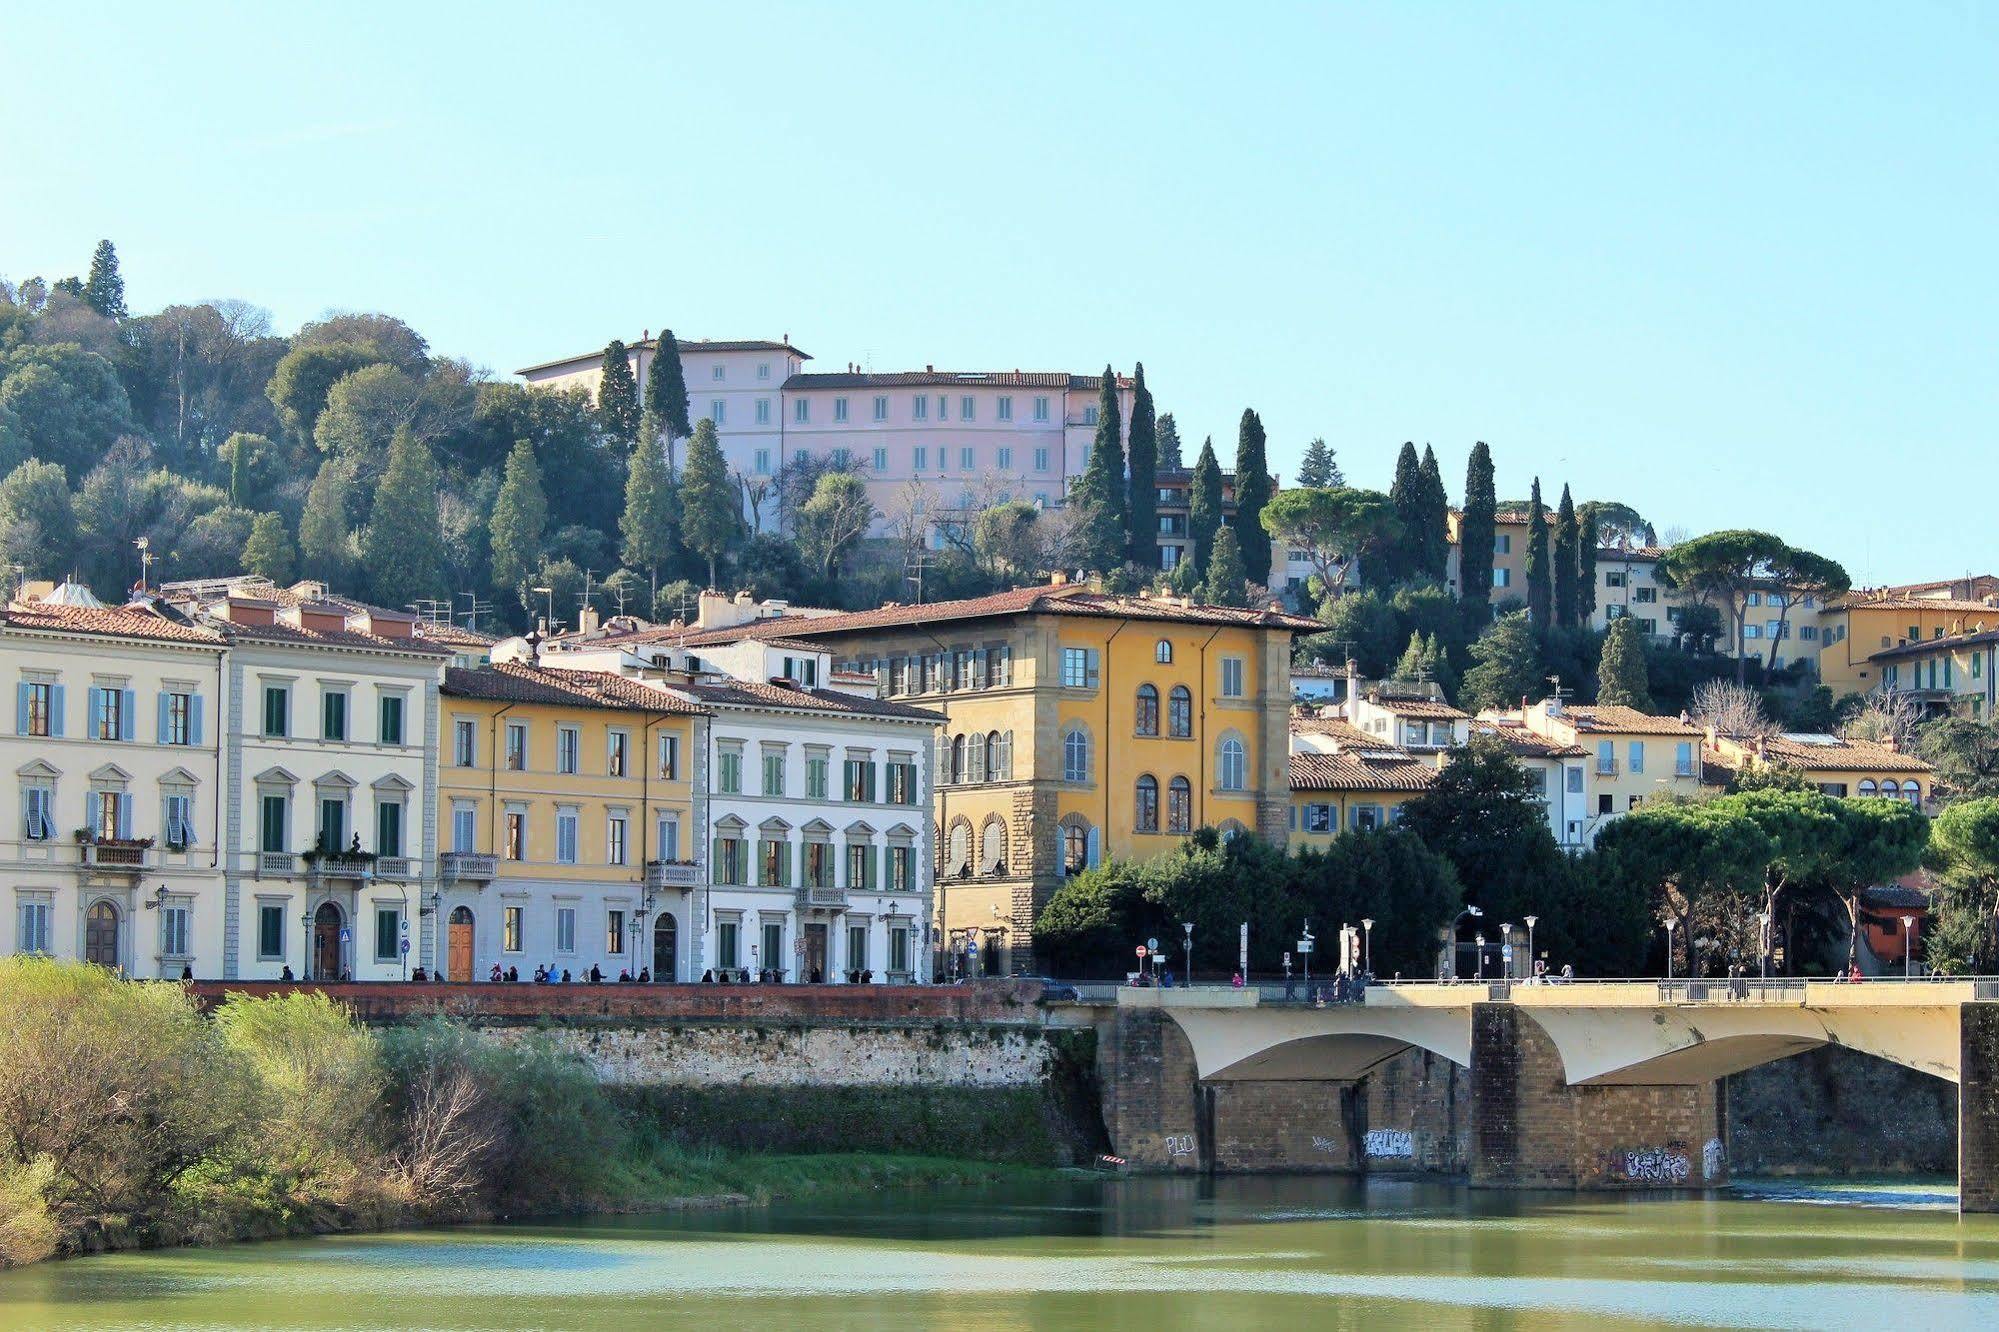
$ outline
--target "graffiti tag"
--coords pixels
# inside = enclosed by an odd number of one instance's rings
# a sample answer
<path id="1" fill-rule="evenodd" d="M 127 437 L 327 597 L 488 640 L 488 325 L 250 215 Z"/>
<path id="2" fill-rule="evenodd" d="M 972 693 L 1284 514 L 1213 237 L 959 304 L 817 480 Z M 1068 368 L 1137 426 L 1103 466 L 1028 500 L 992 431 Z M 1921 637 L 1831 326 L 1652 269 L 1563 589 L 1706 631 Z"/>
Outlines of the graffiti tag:
<path id="1" fill-rule="evenodd" d="M 1341 1151 L 1341 1144 L 1331 1139 L 1315 1135 L 1312 1139 L 1312 1144 L 1315 1150 L 1327 1153 L 1335 1153 Z"/>
<path id="2" fill-rule="evenodd" d="M 1364 1151 L 1368 1157 L 1399 1158 L 1414 1158 L 1413 1132 L 1391 1129 L 1369 1129 L 1364 1136 Z"/>
<path id="3" fill-rule="evenodd" d="M 1703 1150 L 1703 1179 L 1714 1180 L 1720 1178 L 1724 1165 L 1722 1142 L 1717 1138 L 1710 1138 L 1705 1144 Z"/>
<path id="4" fill-rule="evenodd" d="M 1623 1175 L 1630 1180 L 1657 1183 L 1684 1183 L 1690 1175 L 1690 1161 L 1686 1154 L 1664 1149 L 1654 1148 L 1636 1151 L 1628 1151 L 1623 1154 Z"/>
<path id="5" fill-rule="evenodd" d="M 1195 1138 L 1191 1135 L 1168 1135 L 1164 1141 L 1165 1149 L 1170 1156 L 1180 1156 L 1192 1154 L 1196 1151 L 1196 1145 Z"/>

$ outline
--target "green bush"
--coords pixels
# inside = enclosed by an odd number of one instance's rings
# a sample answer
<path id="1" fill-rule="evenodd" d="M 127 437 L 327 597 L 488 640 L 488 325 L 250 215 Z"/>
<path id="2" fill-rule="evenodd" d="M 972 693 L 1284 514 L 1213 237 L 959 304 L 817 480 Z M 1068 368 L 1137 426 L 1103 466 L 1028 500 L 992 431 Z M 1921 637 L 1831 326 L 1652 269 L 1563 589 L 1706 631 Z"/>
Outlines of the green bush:
<path id="1" fill-rule="evenodd" d="M 375 1036 L 355 1022 L 347 1009 L 320 993 L 298 993 L 260 998 L 234 997 L 217 1011 L 213 1020 L 225 1046 L 249 1074 L 256 1095 L 252 1112 L 258 1127 L 252 1148 L 266 1168 L 274 1168 L 301 1180 L 332 1184 L 377 1165 L 384 1078 Z"/>

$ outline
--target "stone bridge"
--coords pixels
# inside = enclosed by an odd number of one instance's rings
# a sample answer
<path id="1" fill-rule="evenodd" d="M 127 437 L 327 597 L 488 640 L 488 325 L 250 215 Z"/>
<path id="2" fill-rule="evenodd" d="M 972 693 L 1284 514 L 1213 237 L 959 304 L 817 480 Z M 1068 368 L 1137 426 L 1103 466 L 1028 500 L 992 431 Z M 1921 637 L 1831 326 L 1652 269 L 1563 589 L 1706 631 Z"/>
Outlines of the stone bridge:
<path id="1" fill-rule="evenodd" d="M 1726 1076 L 1823 1045 L 1840 1045 L 1959 1084 L 1960 1206 L 1967 1211 L 1999 1211 L 1999 1002 L 1991 981 L 1749 982 L 1745 993 L 1717 981 L 1534 985 L 1422 984 L 1372 986 L 1361 1003 L 1320 1007 L 1268 998 L 1251 989 L 1123 989 L 1093 1005 L 1077 1006 L 1097 1025 L 1106 1122 L 1117 1151 L 1141 1166 L 1170 1169 L 1459 1169 L 1479 1186 L 1581 1188 L 1707 1187 L 1727 1182 Z"/>

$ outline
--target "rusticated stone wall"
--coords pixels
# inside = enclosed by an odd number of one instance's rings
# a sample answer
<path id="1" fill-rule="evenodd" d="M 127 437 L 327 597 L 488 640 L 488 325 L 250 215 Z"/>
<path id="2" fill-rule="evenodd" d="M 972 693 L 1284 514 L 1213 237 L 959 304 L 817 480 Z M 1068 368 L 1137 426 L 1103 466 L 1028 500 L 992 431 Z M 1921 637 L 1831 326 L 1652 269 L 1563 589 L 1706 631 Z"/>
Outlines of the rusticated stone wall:
<path id="1" fill-rule="evenodd" d="M 1233 1172 L 1280 1172 L 1353 1171 L 1359 1165 L 1359 1145 L 1353 1132 L 1356 1084 L 1331 1081 L 1236 1081 L 1211 1084 L 1204 1092 L 1210 1099 L 1213 1168 Z"/>
<path id="2" fill-rule="evenodd" d="M 1960 1210 L 1964 1212 L 1999 1212 L 1999 1005 L 1988 1002 L 1961 1005 L 1961 1070 L 1959 1120 L 1959 1174 Z"/>
<path id="3" fill-rule="evenodd" d="M 1465 1173 L 1470 1143 L 1471 1094 L 1468 1069 L 1426 1050 L 1413 1049 L 1377 1067 L 1358 1084 L 1361 1095 L 1354 1132 L 1367 1170 L 1375 1172 L 1414 1172 L 1459 1175 Z"/>

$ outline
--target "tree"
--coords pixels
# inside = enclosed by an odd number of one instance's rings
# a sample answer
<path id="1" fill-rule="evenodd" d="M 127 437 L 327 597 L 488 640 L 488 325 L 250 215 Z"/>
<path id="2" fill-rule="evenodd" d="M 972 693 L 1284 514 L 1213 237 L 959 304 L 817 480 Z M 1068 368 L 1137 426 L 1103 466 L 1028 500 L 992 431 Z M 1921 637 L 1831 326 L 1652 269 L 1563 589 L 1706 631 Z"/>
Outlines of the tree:
<path id="1" fill-rule="evenodd" d="M 1861 892 L 1871 887 L 1889 883 L 1919 867 L 1930 839 L 1930 821 L 1914 804 L 1895 799 L 1873 798 L 1838 799 L 1829 798 L 1840 828 L 1837 849 L 1826 865 L 1826 878 L 1835 896 L 1845 908 L 1848 927 L 1848 968 L 1856 961 Z"/>
<path id="2" fill-rule="evenodd" d="M 1999 799 L 1984 797 L 1960 801 L 1945 808 L 1931 825 L 1929 860 L 1942 885 L 1926 933 L 1926 961 L 1937 971 L 1988 975 L 1999 968 L 1999 939 L 1995 939 L 1995 923 L 1999 923 Z"/>
<path id="3" fill-rule="evenodd" d="M 1653 526 L 1629 505 L 1616 501 L 1592 500 L 1579 506 L 1579 515 L 1586 515 L 1594 519 L 1603 545 L 1622 551 L 1657 545 L 1657 533 Z"/>
<path id="4" fill-rule="evenodd" d="M 599 425 L 594 407 L 582 389 L 550 390 L 519 384 L 484 384 L 479 387 L 471 426 L 458 456 L 468 470 L 498 472 L 517 441 L 524 438 L 533 444 L 549 506 L 551 526 L 581 523 L 609 526 L 605 499 L 620 492 L 628 448 L 613 446 Z"/>
<path id="5" fill-rule="evenodd" d="M 1412 630 L 1407 646 L 1394 668 L 1392 678 L 1402 681 L 1430 681 L 1438 683 L 1448 696 L 1452 693 L 1455 676 L 1435 634 L 1426 635 Z"/>
<path id="6" fill-rule="evenodd" d="M 349 458 L 354 483 L 364 495 L 373 491 L 386 465 L 389 446 L 398 430 L 406 430 L 427 447 L 441 438 L 461 432 L 472 420 L 474 392 L 466 377 L 443 369 L 419 379 L 394 364 L 377 363 L 352 372 L 331 385 L 313 430 L 313 442 L 320 452 Z"/>
<path id="7" fill-rule="evenodd" d="M 1424 499 L 1419 457 L 1412 441 L 1405 441 L 1397 455 L 1389 497 L 1397 523 L 1394 536 L 1378 544 L 1370 566 L 1373 582 L 1382 585 L 1397 583 L 1415 576 L 1420 570 Z"/>
<path id="8" fill-rule="evenodd" d="M 1747 594 L 1764 583 L 1773 567 L 1783 563 L 1792 552 L 1782 540 L 1767 532 L 1737 529 L 1712 533 L 1678 544 L 1667 551 L 1656 566 L 1656 574 L 1667 587 L 1682 590 L 1704 604 L 1719 600 L 1733 631 L 1732 640 L 1738 684 L 1746 678 L 1743 629 Z"/>
<path id="9" fill-rule="evenodd" d="M 1128 435 L 1129 483 L 1127 560 L 1145 569 L 1156 570 L 1159 566 L 1157 509 L 1159 465 L 1155 407 L 1153 397 L 1145 382 L 1142 362 L 1136 365 L 1134 373 L 1134 398 Z"/>
<path id="10" fill-rule="evenodd" d="M 1597 564 L 1600 538 L 1596 514 L 1586 504 L 1579 514 L 1577 544 L 1578 565 L 1577 592 L 1578 621 L 1586 625 L 1593 619 L 1597 604 Z"/>
<path id="11" fill-rule="evenodd" d="M 1159 469 L 1163 472 L 1180 472 L 1185 466 L 1182 456 L 1182 447 L 1173 413 L 1160 414 L 1157 422 Z"/>
<path id="12" fill-rule="evenodd" d="M 1469 650 L 1474 664 L 1465 672 L 1460 694 L 1460 705 L 1468 711 L 1515 708 L 1545 692 L 1539 648 L 1526 611 L 1501 616 L 1489 626 Z"/>
<path id="13" fill-rule="evenodd" d="M 404 606 L 439 592 L 444 558 L 439 518 L 437 465 L 427 446 L 406 429 L 399 430 L 390 445 L 387 467 L 377 490 L 363 544 L 365 570 L 375 596 L 393 606 Z"/>
<path id="14" fill-rule="evenodd" d="M 1579 582 L 1580 560 L 1577 516 L 1568 485 L 1564 482 L 1552 534 L 1551 553 L 1553 568 L 1553 602 L 1555 623 L 1562 628 L 1573 628 L 1580 619 L 1580 595 Z"/>
<path id="15" fill-rule="evenodd" d="M 389 359 L 371 344 L 340 342 L 296 345 L 277 364 L 264 390 L 285 429 L 301 446 L 313 440 L 316 425 L 333 385 L 353 372 Z"/>
<path id="16" fill-rule="evenodd" d="M 1418 547 L 1421 558 L 1419 571 L 1430 580 L 1440 583 L 1446 578 L 1448 566 L 1448 497 L 1434 450 L 1426 443 L 1419 468 L 1421 529 Z"/>
<path id="17" fill-rule="evenodd" d="M 1999 725 L 1956 717 L 1943 717 L 1924 726 L 1918 731 L 1914 748 L 1918 755 L 1935 766 L 1935 792 L 1947 803 L 1968 799 L 1999 796 Z"/>
<path id="18" fill-rule="evenodd" d="M 1071 493 L 1070 502 L 1082 513 L 1081 552 L 1091 568 L 1104 573 L 1122 564 L 1126 548 L 1127 499 L 1121 416 L 1116 376 L 1108 364 L 1102 376 L 1095 438 L 1084 471 Z"/>
<path id="19" fill-rule="evenodd" d="M 1234 607 L 1247 607 L 1246 576 L 1234 526 L 1225 526 L 1217 533 L 1199 600 L 1207 604 Z"/>
<path id="20" fill-rule="evenodd" d="M 344 344 L 364 346 L 372 352 L 374 359 L 391 363 L 414 375 L 421 375 L 429 369 L 431 361 L 427 341 L 404 321 L 384 313 L 372 312 L 339 312 L 303 325 L 292 341 L 293 348 Z"/>
<path id="21" fill-rule="evenodd" d="M 1777 735 L 1778 728 L 1768 715 L 1760 692 L 1742 684 L 1720 680 L 1709 680 L 1697 687 L 1692 694 L 1688 709 L 1689 720 L 1696 726 L 1713 730 L 1719 735 L 1748 740 Z"/>
<path id="22" fill-rule="evenodd" d="M 1236 524 L 1246 575 L 1250 581 L 1260 586 L 1267 585 L 1271 579 L 1272 551 L 1268 530 L 1262 524 L 1261 515 L 1272 494 L 1264 428 L 1256 412 L 1246 408 L 1240 422 L 1235 474 Z"/>
<path id="23" fill-rule="evenodd" d="M 253 523 L 248 541 L 242 546 L 243 565 L 252 573 L 262 576 L 279 585 L 289 584 L 295 577 L 297 554 L 281 514 L 266 511 L 257 515 Z"/>
<path id="24" fill-rule="evenodd" d="M 504 478 L 490 520 L 490 571 L 494 586 L 513 591 L 527 582 L 542 561 L 542 542 L 547 520 L 548 508 L 540 480 L 540 470 L 529 440 L 519 440 L 507 459 Z"/>
<path id="25" fill-rule="evenodd" d="M 1300 488 L 1278 492 L 1263 510 L 1262 523 L 1268 534 L 1288 547 L 1304 551 L 1326 596 L 1338 596 L 1362 548 L 1392 545 L 1402 533 L 1396 511 L 1389 499 L 1378 492 L 1347 488 L 1331 489 Z"/>
<path id="26" fill-rule="evenodd" d="M 1790 612 L 1803 597 L 1814 597 L 1821 606 L 1847 593 L 1851 586 L 1849 575 L 1838 561 L 1788 544 L 1782 556 L 1771 563 L 1768 573 L 1782 590 L 1777 630 L 1772 636 L 1766 670 L 1776 670 L 1777 657 L 1788 634 Z"/>
<path id="27" fill-rule="evenodd" d="M 1221 473 L 1210 436 L 1204 442 L 1191 478 L 1189 527 L 1195 576 L 1204 578 L 1215 538 L 1223 522 L 1223 489 Z"/>
<path id="28" fill-rule="evenodd" d="M 645 406 L 658 424 L 668 472 L 674 471 L 674 440 L 688 437 L 691 432 L 689 401 L 677 339 L 671 329 L 663 329 L 657 339 L 645 387 Z"/>
<path id="29" fill-rule="evenodd" d="M 598 416 L 606 433 L 622 444 L 628 445 L 637 438 L 641 412 L 637 384 L 631 367 L 629 350 L 621 340 L 613 339 L 605 349 L 597 398 Z"/>
<path id="30" fill-rule="evenodd" d="M 831 472 L 820 477 L 811 498 L 799 509 L 796 540 L 801 553 L 812 561 L 819 576 L 830 583 L 840 569 L 841 563 L 878 517 L 864 481 L 853 472 Z"/>
<path id="31" fill-rule="evenodd" d="M 21 565 L 28 577 L 61 578 L 65 573 L 74 548 L 76 524 L 72 497 L 63 466 L 35 459 L 17 465 L 0 484 L 0 553 L 8 563 Z"/>
<path id="32" fill-rule="evenodd" d="M 124 286 L 115 249 L 108 239 L 98 241 L 82 291 L 83 300 L 102 317 L 114 320 L 123 320 L 128 316 Z"/>
<path id="33" fill-rule="evenodd" d="M 1760 947 L 1753 918 L 1776 847 L 1756 819 L 1717 800 L 1706 804 L 1658 803 L 1644 806 L 1602 825 L 1595 842 L 1600 879 L 1632 885 L 1644 896 L 1652 919 L 1674 921 L 1673 943 L 1686 952 L 1686 961 L 1671 964 L 1683 975 L 1705 974 L 1695 940 L 1708 940 L 1708 963 Z"/>
<path id="34" fill-rule="evenodd" d="M 1469 902 L 1481 906 L 1493 924 L 1521 921 L 1522 914 L 1546 907 L 1538 898 L 1562 856 L 1549 829 L 1540 775 L 1516 763 L 1503 741 L 1480 734 L 1452 752 L 1427 791 L 1401 807 L 1402 825 L 1452 864 Z"/>
<path id="35" fill-rule="evenodd" d="M 627 566 L 646 569 L 656 578 L 661 567 L 673 564 L 677 551 L 678 496 L 668 457 L 644 427 L 628 461 L 620 528 L 622 557 Z M 645 415 L 648 423 L 662 420 L 650 407 Z M 660 439 L 670 433 L 670 428 L 660 429 Z M 654 360 L 655 375 L 661 362 Z"/>
<path id="36" fill-rule="evenodd" d="M 1315 437 L 1307 446 L 1296 476 L 1298 486 L 1313 488 L 1328 488 L 1344 484 L 1333 451 L 1322 437 Z"/>
<path id="37" fill-rule="evenodd" d="M 342 582 L 351 564 L 351 542 L 348 524 L 349 464 L 340 458 L 331 458 L 322 464 L 308 492 L 300 522 L 299 535 L 300 570 L 305 574 L 336 585 Z"/>
<path id="38" fill-rule="evenodd" d="M 1479 628 L 1489 621 L 1497 506 L 1493 466 L 1488 446 L 1481 440 L 1473 446 L 1468 460 L 1464 507 L 1459 527 L 1460 563 L 1460 594 L 1466 606 L 1468 621 Z"/>
<path id="39" fill-rule="evenodd" d="M 997 576 L 1032 575 L 1041 564 L 1041 542 L 1037 529 L 1042 512 L 1032 504 L 1019 499 L 988 507 L 982 511 L 974 524 L 972 542 L 974 555 L 982 567 Z"/>
<path id="40" fill-rule="evenodd" d="M 690 549 L 707 560 L 709 588 L 717 584 L 716 560 L 729 551 L 741 531 L 741 517 L 734 488 L 730 483 L 712 421 L 705 418 L 694 426 L 680 488 L 682 538 Z"/>
<path id="41" fill-rule="evenodd" d="M 128 398 L 109 360 L 74 343 L 23 345 L 0 359 L 0 410 L 8 414 L 29 455 L 80 475 L 93 466 L 115 439 L 132 429 Z"/>
<path id="42" fill-rule="evenodd" d="M 1533 480 L 1529 507 L 1527 548 L 1524 561 L 1527 592 L 1527 610 L 1535 633 L 1545 636 L 1553 626 L 1553 592 L 1549 530 L 1538 477 Z"/>
<path id="43" fill-rule="evenodd" d="M 1604 642 L 1598 672 L 1597 704 L 1605 706 L 1624 706 L 1649 714 L 1653 708 L 1647 673 L 1643 639 L 1637 629 L 1636 622 L 1627 616 L 1613 621 Z"/>

